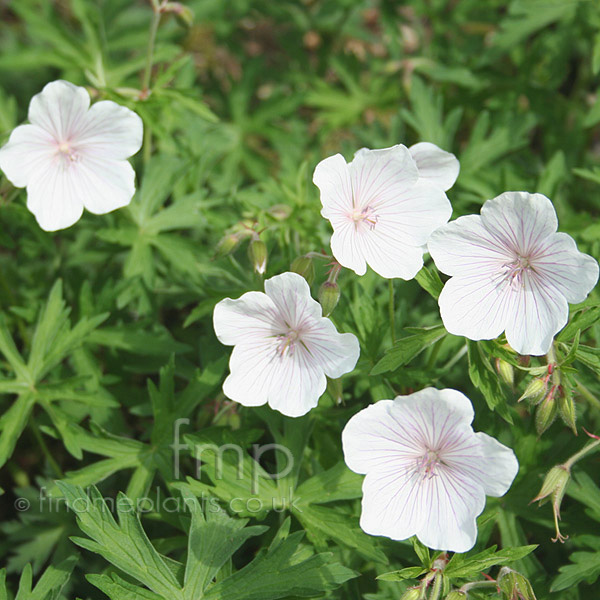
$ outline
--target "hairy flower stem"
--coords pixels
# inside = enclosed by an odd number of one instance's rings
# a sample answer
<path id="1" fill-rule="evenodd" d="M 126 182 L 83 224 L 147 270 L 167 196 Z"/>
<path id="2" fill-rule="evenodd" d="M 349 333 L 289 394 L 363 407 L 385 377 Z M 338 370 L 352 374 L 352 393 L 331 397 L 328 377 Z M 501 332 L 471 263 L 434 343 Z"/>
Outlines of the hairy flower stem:
<path id="1" fill-rule="evenodd" d="M 150 84 L 152 68 L 153 66 L 154 50 L 157 32 L 161 17 L 161 6 L 156 2 L 152 2 L 153 16 L 150 27 L 149 37 L 146 57 L 146 61 L 142 85 L 142 91 L 147 92 Z"/>
<path id="2" fill-rule="evenodd" d="M 579 381 L 577 381 L 577 391 L 587 400 L 590 405 L 596 409 L 600 409 L 600 402 L 590 390 Z"/>
<path id="3" fill-rule="evenodd" d="M 439 600 L 442 591 L 443 577 L 441 573 L 437 573 L 435 577 L 431 591 L 428 600 Z"/>
<path id="4" fill-rule="evenodd" d="M 600 446 L 600 440 L 595 440 L 590 442 L 583 448 L 578 452 L 572 456 L 564 463 L 563 467 L 569 471 L 573 465 L 585 456 L 590 453 L 596 449 Z"/>
<path id="5" fill-rule="evenodd" d="M 162 7 L 157 0 L 152 0 L 153 15 L 150 28 L 145 67 L 142 84 L 142 93 L 140 97 L 147 98 L 149 94 L 149 90 L 154 59 L 154 51 L 157 32 L 161 17 L 161 11 Z M 149 127 L 145 126 L 144 129 L 143 158 L 144 164 L 147 164 L 151 156 L 152 142 L 152 135 Z"/>
<path id="6" fill-rule="evenodd" d="M 395 344 L 396 339 L 395 332 L 395 308 L 394 297 L 393 280 L 389 278 L 388 282 L 389 292 L 389 304 L 388 308 L 389 310 L 390 332 L 392 344 Z"/>

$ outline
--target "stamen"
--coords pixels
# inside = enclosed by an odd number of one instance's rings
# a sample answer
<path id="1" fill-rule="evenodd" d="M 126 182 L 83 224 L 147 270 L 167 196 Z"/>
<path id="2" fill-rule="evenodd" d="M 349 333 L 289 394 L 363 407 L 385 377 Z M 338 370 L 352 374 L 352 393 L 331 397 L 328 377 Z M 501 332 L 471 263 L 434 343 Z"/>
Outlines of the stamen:
<path id="1" fill-rule="evenodd" d="M 355 228 L 357 231 L 361 223 L 366 223 L 371 231 L 373 230 L 378 221 L 378 217 L 374 210 L 369 206 L 368 206 L 360 210 L 355 208 L 351 214 L 351 218 L 355 226 Z"/>
<path id="2" fill-rule="evenodd" d="M 526 283 L 526 274 L 533 270 L 529 257 L 517 255 L 513 261 L 505 263 L 501 268 L 499 285 L 507 285 L 516 290 L 524 288 Z"/>
<path id="3" fill-rule="evenodd" d="M 294 352 L 296 342 L 299 340 L 299 336 L 298 332 L 294 330 L 290 330 L 285 334 L 281 334 L 277 336 L 279 343 L 276 350 L 277 354 L 282 359 L 286 354 L 291 356 Z"/>

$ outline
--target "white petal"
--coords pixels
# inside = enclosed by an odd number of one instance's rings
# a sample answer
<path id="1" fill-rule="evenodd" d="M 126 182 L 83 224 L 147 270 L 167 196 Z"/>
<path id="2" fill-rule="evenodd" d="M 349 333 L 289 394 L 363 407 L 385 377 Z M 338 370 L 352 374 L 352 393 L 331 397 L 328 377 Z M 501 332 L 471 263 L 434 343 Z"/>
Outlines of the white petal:
<path id="1" fill-rule="evenodd" d="M 353 196 L 353 205 L 354 209 L 360 209 L 375 203 L 379 204 L 395 200 L 405 189 L 413 186 L 418 181 L 418 173 L 417 168 L 407 148 L 400 144 L 386 149 L 368 150 L 364 149 L 357 152 L 349 167 Z"/>
<path id="2" fill-rule="evenodd" d="M 0 149 L 0 167 L 12 184 L 18 187 L 25 187 L 32 177 L 44 170 L 54 159 L 57 147 L 53 137 L 43 129 L 35 125 L 28 124 L 20 126 L 14 129 L 7 144 Z"/>
<path id="3" fill-rule="evenodd" d="M 597 261 L 589 255 L 579 252 L 574 240 L 568 235 L 564 233 L 555 233 L 544 239 L 535 252 L 532 262 L 535 270 L 540 276 L 543 283 L 554 287 L 571 303 L 579 303 L 584 301 L 598 281 L 599 269 Z"/>
<path id="4" fill-rule="evenodd" d="M 226 345 L 230 345 L 264 339 L 277 334 L 282 330 L 276 326 L 278 322 L 276 308 L 272 300 L 265 293 L 253 291 L 244 294 L 238 299 L 227 298 L 219 302 L 215 307 L 213 315 L 213 322 L 216 335 L 220 342 Z"/>
<path id="5" fill-rule="evenodd" d="M 36 176 L 27 186 L 27 207 L 35 216 L 40 227 L 46 231 L 54 231 L 71 226 L 80 219 L 83 211 L 83 203 L 73 183 L 73 179 L 68 169 L 58 168 L 50 164 L 46 170 Z"/>
<path id="6" fill-rule="evenodd" d="M 447 275 L 471 275 L 479 273 L 483 270 L 492 271 L 514 259 L 506 247 L 496 240 L 493 236 L 483 225 L 480 215 L 467 215 L 459 218 L 437 229 L 431 236 L 428 243 L 428 249 L 438 269 Z"/>
<path id="7" fill-rule="evenodd" d="M 421 142 L 410 147 L 409 150 L 417 165 L 419 173 L 419 177 L 428 181 L 437 187 L 445 191 L 451 188 L 458 176 L 460 168 L 459 162 L 454 155 L 441 149 L 432 143 L 425 142 Z"/>
<path id="8" fill-rule="evenodd" d="M 230 374 L 226 379 L 223 385 L 223 392 L 229 398 L 245 406 L 259 406 L 267 403 L 271 386 L 279 368 L 279 363 L 276 359 L 277 342 L 273 339 L 257 339 L 250 343 L 235 345 L 230 358 Z"/>
<path id="9" fill-rule="evenodd" d="M 499 196 L 486 202 L 481 209 L 481 217 L 484 225 L 500 244 L 523 256 L 529 255 L 532 249 L 536 247 L 542 240 L 556 231 L 558 224 L 555 210 L 550 200 L 542 194 L 530 194 L 526 192 L 505 192 Z"/>
<path id="10" fill-rule="evenodd" d="M 395 421 L 391 415 L 391 409 L 394 403 L 392 400 L 382 400 L 360 411 L 349 420 L 342 432 L 342 443 L 345 462 L 351 470 L 357 473 L 364 474 L 371 470 L 377 469 L 386 463 L 395 465 L 398 458 L 409 452 L 411 457 L 415 454 L 413 446 L 401 437 Z"/>
<path id="11" fill-rule="evenodd" d="M 517 292 L 513 292 L 514 297 L 513 312 L 506 325 L 506 335 L 508 343 L 518 354 L 539 356 L 545 354 L 549 351 L 554 335 L 567 324 L 568 316 L 568 305 L 564 295 L 555 293 L 554 288 L 547 288 L 535 273 L 527 273 L 524 287 Z"/>
<path id="12" fill-rule="evenodd" d="M 352 270 L 358 275 L 361 276 L 365 274 L 367 268 L 364 249 L 361 237 L 356 234 L 354 223 L 347 219 L 343 224 L 339 225 L 334 231 L 330 241 L 333 256 L 342 266 Z"/>
<path id="13" fill-rule="evenodd" d="M 269 405 L 274 409 L 289 417 L 298 417 L 304 415 L 317 405 L 319 399 L 326 389 L 326 379 L 322 367 L 300 346 L 296 346 L 293 353 L 281 359 L 274 369 L 271 388 L 269 394 Z"/>
<path id="14" fill-rule="evenodd" d="M 313 182 L 319 188 L 321 201 L 323 207 L 321 212 L 322 216 L 330 220 L 334 228 L 345 222 L 353 207 L 353 197 L 349 171 L 347 163 L 341 154 L 337 154 L 321 161 L 316 167 L 313 176 Z"/>
<path id="15" fill-rule="evenodd" d="M 399 472 L 394 466 L 387 469 L 369 472 L 363 483 L 363 494 L 360 526 L 367 534 L 384 536 L 396 540 L 403 540 L 416 534 L 423 526 L 428 517 L 421 493 L 422 489 L 414 481 L 407 472 Z"/>
<path id="16" fill-rule="evenodd" d="M 135 172 L 129 163 L 124 160 L 107 160 L 84 155 L 78 163 L 70 166 L 69 171 L 78 194 L 86 209 L 94 214 L 104 214 L 129 204 L 135 192 Z"/>
<path id="17" fill-rule="evenodd" d="M 517 459 L 513 451 L 499 442 L 494 438 L 482 432 L 475 433 L 480 443 L 483 456 L 483 460 L 478 464 L 479 476 L 478 480 L 482 485 L 486 495 L 497 497 L 503 496 L 507 492 L 518 472 L 519 466 Z"/>
<path id="18" fill-rule="evenodd" d="M 89 155 L 97 157 L 115 159 L 124 159 L 136 153 L 141 147 L 143 136 L 143 126 L 141 118 L 134 112 L 111 101 L 102 101 L 94 103 L 74 133 L 77 150 Z"/>
<path id="19" fill-rule="evenodd" d="M 285 323 L 294 329 L 300 328 L 308 320 L 322 317 L 322 310 L 320 304 L 311 297 L 309 283 L 300 275 L 293 272 L 287 272 L 271 278 L 265 281 L 265 292 L 274 303 L 281 317 Z"/>
<path id="20" fill-rule="evenodd" d="M 471 549 L 475 543 L 477 534 L 476 523 L 476 517 L 483 511 L 485 504 L 485 496 L 482 487 L 467 476 L 462 476 L 453 469 L 438 468 L 437 475 L 423 479 L 421 493 L 422 509 L 428 517 L 416 534 L 419 540 L 425 545 L 433 549 L 457 552 L 465 552 Z"/>
<path id="21" fill-rule="evenodd" d="M 422 247 L 407 245 L 396 239 L 387 236 L 381 231 L 366 233 L 361 241 L 364 249 L 364 255 L 368 264 L 376 273 L 385 278 L 400 278 L 406 280 L 413 279 L 423 266 L 423 252 Z"/>
<path id="22" fill-rule="evenodd" d="M 448 388 L 444 389 L 425 388 L 412 394 L 405 396 L 398 396 L 395 400 L 396 411 L 401 406 L 405 412 L 405 418 L 409 415 L 414 413 L 416 408 L 429 416 L 429 422 L 437 433 L 433 438 L 438 440 L 444 427 L 436 427 L 436 423 L 440 424 L 445 421 L 445 428 L 452 424 L 470 425 L 474 417 L 474 410 L 471 401 L 462 393 L 456 390 Z"/>
<path id="23" fill-rule="evenodd" d="M 455 335 L 467 337 L 472 340 L 494 339 L 500 335 L 505 329 L 510 320 L 515 318 L 517 301 L 517 293 L 506 285 L 499 285 L 492 273 L 483 270 L 479 273 L 468 276 L 454 276 L 445 285 L 438 299 L 442 320 L 447 331 Z"/>
<path id="24" fill-rule="evenodd" d="M 42 128 L 54 136 L 57 141 L 62 142 L 69 141 L 81 125 L 84 120 L 90 104 L 90 97 L 85 88 L 74 85 L 66 81 L 58 80 L 47 84 L 40 93 L 34 96 L 30 103 L 28 117 L 30 122 Z"/>
<path id="25" fill-rule="evenodd" d="M 360 354 L 360 347 L 357 337 L 350 333 L 339 334 L 332 322 L 326 318 L 321 318 L 307 331 L 302 333 L 301 339 L 306 351 L 313 357 L 316 362 L 330 378 L 338 378 L 354 369 Z"/>
<path id="26" fill-rule="evenodd" d="M 280 342 L 275 338 L 257 339 L 246 343 L 235 345 L 230 360 L 231 373 L 224 382 L 223 389 L 226 396 L 246 406 L 259 406 L 268 402 L 271 407 L 287 416 L 294 417 L 302 416 L 316 406 L 326 387 L 326 379 L 323 370 L 305 350 L 302 346 L 296 345 L 292 352 L 281 353 L 279 346 Z"/>

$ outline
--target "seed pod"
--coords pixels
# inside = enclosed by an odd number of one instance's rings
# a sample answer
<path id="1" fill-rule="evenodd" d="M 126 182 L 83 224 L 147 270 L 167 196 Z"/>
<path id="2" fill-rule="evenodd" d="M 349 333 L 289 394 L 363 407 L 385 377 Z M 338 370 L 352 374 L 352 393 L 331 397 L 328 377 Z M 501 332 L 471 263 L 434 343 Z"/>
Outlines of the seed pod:
<path id="1" fill-rule="evenodd" d="M 566 488 L 570 479 L 570 472 L 568 468 L 563 465 L 559 465 L 553 467 L 548 473 L 545 478 L 541 488 L 538 494 L 531 502 L 540 501 L 540 505 L 543 500 L 550 496 L 559 513 L 560 505 Z"/>
<path id="2" fill-rule="evenodd" d="M 329 316 L 335 308 L 340 298 L 340 290 L 339 285 L 335 282 L 326 281 L 322 285 L 319 291 L 319 301 L 322 307 L 323 312 L 323 316 Z"/>

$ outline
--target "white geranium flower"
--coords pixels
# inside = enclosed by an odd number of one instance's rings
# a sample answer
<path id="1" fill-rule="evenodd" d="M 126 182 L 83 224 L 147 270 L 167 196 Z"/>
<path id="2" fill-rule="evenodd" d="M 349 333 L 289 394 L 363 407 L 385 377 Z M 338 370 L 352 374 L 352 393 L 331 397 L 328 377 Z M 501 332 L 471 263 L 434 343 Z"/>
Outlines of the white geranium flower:
<path id="1" fill-rule="evenodd" d="M 343 430 L 342 438 L 345 461 L 351 470 L 364 475 L 361 526 L 366 533 L 402 540 L 414 535 L 424 544 L 432 549 L 465 552 L 473 547 L 477 535 L 476 518 L 484 509 L 486 496 L 501 496 L 506 493 L 518 471 L 518 462 L 512 451 L 485 433 L 475 433 L 471 427 L 474 414 L 470 400 L 457 390 L 428 388 L 407 396 L 399 396 L 394 400 L 382 400 L 353 416 Z"/>
<path id="2" fill-rule="evenodd" d="M 450 333 L 475 340 L 496 338 L 505 330 L 508 343 L 520 354 L 542 355 L 548 352 L 555 334 L 564 327 L 568 319 L 568 303 L 581 303 L 597 283 L 599 273 L 598 264 L 593 258 L 578 251 L 574 240 L 566 233 L 557 233 L 557 217 L 551 201 L 543 195 L 523 192 L 507 192 L 484 204 L 479 215 L 463 216 L 437 230 L 430 239 L 428 248 L 438 268 L 452 277 L 446 284 L 439 298 L 442 321 Z"/>
<path id="3" fill-rule="evenodd" d="M 90 97 L 85 88 L 60 80 L 47 84 L 41 92 L 31 99 L 28 115 L 29 124 L 19 126 L 13 131 L 7 144 L 0 149 L 0 167 L 15 187 L 27 187 L 27 207 L 35 216 L 42 230 L 53 231 L 71 226 L 81 217 L 84 208 L 95 214 L 103 214 L 129 204 L 135 190 L 134 184 L 135 172 L 126 159 L 141 148 L 143 127 L 140 117 L 130 110 L 111 101 L 100 101 L 90 107 Z"/>
<path id="4" fill-rule="evenodd" d="M 341 265 L 353 270 L 359 275 L 365 275 L 367 264 L 382 277 L 412 279 L 423 265 L 423 247 L 435 229 L 449 220 L 452 211 L 450 203 L 444 192 L 453 184 L 458 174 L 459 166 L 455 157 L 428 143 L 420 143 L 409 149 L 400 144 L 386 149 L 373 150 L 361 149 L 348 164 L 340 153 L 322 160 L 315 169 L 313 181 L 321 191 L 322 215 L 331 222 L 334 231 L 331 240 L 332 253 Z"/>
<path id="5" fill-rule="evenodd" d="M 326 387 L 326 376 L 337 378 L 353 369 L 359 357 L 359 342 L 352 333 L 339 334 L 330 320 L 322 316 L 321 305 L 311 298 L 309 285 L 303 277 L 295 273 L 287 272 L 265 280 L 265 293 L 250 291 L 235 300 L 227 298 L 217 304 L 214 311 L 214 326 L 217 337 L 223 344 L 235 346 L 230 359 L 230 374 L 224 382 L 223 390 L 226 396 L 246 406 L 258 406 L 268 404 L 285 415 L 293 417 L 302 416 L 316 406 Z"/>

